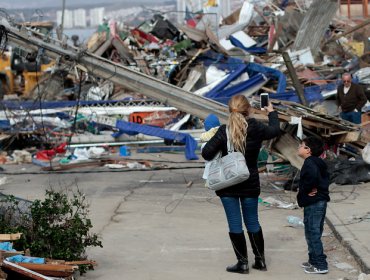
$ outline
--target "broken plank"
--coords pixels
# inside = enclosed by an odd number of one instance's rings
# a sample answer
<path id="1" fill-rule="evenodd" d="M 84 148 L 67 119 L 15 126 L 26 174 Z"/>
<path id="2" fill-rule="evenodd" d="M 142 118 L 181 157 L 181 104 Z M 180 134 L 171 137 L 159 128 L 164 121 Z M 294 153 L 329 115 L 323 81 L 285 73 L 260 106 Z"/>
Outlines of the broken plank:
<path id="1" fill-rule="evenodd" d="M 276 90 L 271 89 L 267 87 L 263 87 L 265 86 L 262 87 L 260 88 L 266 92 L 271 93 L 277 93 Z"/>
<path id="2" fill-rule="evenodd" d="M 28 277 L 32 279 L 39 280 L 53 280 L 53 278 L 51 278 L 31 270 L 14 263 L 4 260 L 2 264 L 1 265 L 2 270 L 6 270 L 4 271 L 9 274 L 9 272 L 19 274 Z"/>
<path id="3" fill-rule="evenodd" d="M 22 267 L 36 272 L 47 276 L 60 277 L 67 277 L 71 276 L 74 272 L 74 271 L 78 270 L 78 266 L 67 265 L 61 264 L 43 264 L 23 263 L 17 263 L 18 265 Z"/>
<path id="4" fill-rule="evenodd" d="M 184 86 L 182 88 L 187 91 L 191 91 L 195 85 L 201 77 L 203 73 L 202 72 L 202 68 L 200 67 L 195 67 L 195 68 L 191 70 L 189 75 L 186 81 Z"/>
<path id="5" fill-rule="evenodd" d="M 106 50 L 107 51 L 112 45 L 112 39 L 109 39 L 105 41 L 104 44 L 103 44 L 93 53 L 97 56 L 102 56 Z"/>
<path id="6" fill-rule="evenodd" d="M 360 140 L 360 131 L 352 131 L 354 132 L 349 132 L 344 135 L 341 135 L 338 139 L 337 141 L 340 143 L 356 142 L 356 141 Z"/>
<path id="7" fill-rule="evenodd" d="M 22 234 L 23 233 L 14 233 L 10 234 L 0 234 L 0 241 L 11 241 L 20 239 L 20 238 Z"/>
<path id="8" fill-rule="evenodd" d="M 66 261 L 65 264 L 68 265 L 88 265 L 97 266 L 97 262 L 95 261 L 89 260 L 85 260 L 83 261 Z"/>
<path id="9" fill-rule="evenodd" d="M 278 150 L 284 157 L 284 158 L 288 159 L 291 165 L 299 169 L 301 169 L 303 165 L 303 159 L 298 156 L 297 153 L 297 148 L 299 143 L 297 139 L 296 141 L 291 135 L 286 133 L 281 136 L 275 143 L 274 148 Z"/>
<path id="10" fill-rule="evenodd" d="M 366 143 L 370 143 L 370 123 L 367 124 L 362 126 L 360 138 L 360 141 L 366 144 Z"/>
<path id="11" fill-rule="evenodd" d="M 115 48 L 119 54 L 122 60 L 123 57 L 128 63 L 128 64 L 135 63 L 136 63 L 132 55 L 129 50 L 125 45 L 121 39 L 117 38 L 113 38 L 111 42 L 111 43 Z"/>
<path id="12" fill-rule="evenodd" d="M 10 251 L 0 250 L 0 259 L 2 259 L 13 256 L 18 255 L 23 255 L 24 253 L 24 251 Z"/>
<path id="13" fill-rule="evenodd" d="M 99 161 L 94 160 L 96 161 L 82 162 L 75 163 L 69 164 L 59 164 L 55 166 L 52 166 L 42 167 L 43 172 L 44 171 L 52 171 L 67 170 L 75 168 L 87 167 L 98 166 L 102 166 L 106 163 L 105 162 L 98 160 Z"/>

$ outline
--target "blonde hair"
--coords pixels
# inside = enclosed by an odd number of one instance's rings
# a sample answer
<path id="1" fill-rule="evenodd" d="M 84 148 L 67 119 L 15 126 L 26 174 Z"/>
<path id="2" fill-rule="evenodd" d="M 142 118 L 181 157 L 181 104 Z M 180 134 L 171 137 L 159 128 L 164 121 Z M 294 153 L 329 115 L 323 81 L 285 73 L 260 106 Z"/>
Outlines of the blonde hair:
<path id="1" fill-rule="evenodd" d="M 235 149 L 236 150 L 244 154 L 245 153 L 247 132 L 248 125 L 247 120 L 249 116 L 251 106 L 248 100 L 245 96 L 241 95 L 234 95 L 230 100 L 228 104 L 230 113 L 228 121 L 228 127 L 232 143 Z"/>

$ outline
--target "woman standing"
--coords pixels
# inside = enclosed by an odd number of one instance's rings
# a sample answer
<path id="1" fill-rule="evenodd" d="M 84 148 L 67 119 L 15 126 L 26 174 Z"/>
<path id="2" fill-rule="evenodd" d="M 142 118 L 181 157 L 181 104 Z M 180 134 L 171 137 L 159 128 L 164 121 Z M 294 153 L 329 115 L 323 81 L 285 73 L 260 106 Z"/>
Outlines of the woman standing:
<path id="1" fill-rule="evenodd" d="M 279 136 L 280 132 L 280 127 L 277 113 L 273 109 L 271 103 L 264 109 L 268 112 L 269 124 L 265 125 L 254 118 L 250 118 L 251 105 L 245 96 L 241 95 L 236 95 L 231 98 L 228 105 L 230 113 L 227 126 L 221 125 L 216 134 L 207 142 L 202 151 L 202 155 L 205 160 L 212 160 L 217 153 L 221 151 L 224 157 L 227 153 L 227 142 L 226 129 L 229 129 L 229 134 L 235 150 L 244 154 L 250 174 L 249 179 L 243 182 L 215 192 L 220 198 L 226 214 L 229 228 L 229 236 L 238 261 L 235 265 L 226 267 L 227 272 L 244 273 L 249 273 L 246 241 L 243 230 L 243 219 L 246 227 L 255 258 L 255 262 L 252 267 L 259 270 L 267 270 L 265 261 L 264 250 L 264 240 L 262 230 L 258 218 L 258 197 L 260 194 L 260 184 L 257 163 L 258 156 L 263 140 L 267 140 Z"/>

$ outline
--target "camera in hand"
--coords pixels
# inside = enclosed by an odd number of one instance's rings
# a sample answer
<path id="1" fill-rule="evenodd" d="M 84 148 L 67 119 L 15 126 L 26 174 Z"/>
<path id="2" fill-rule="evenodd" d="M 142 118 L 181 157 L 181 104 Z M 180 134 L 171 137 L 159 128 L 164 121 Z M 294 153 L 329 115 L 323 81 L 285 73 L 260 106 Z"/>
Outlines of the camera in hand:
<path id="1" fill-rule="evenodd" d="M 260 98 L 261 109 L 263 109 L 263 108 L 268 106 L 269 102 L 269 97 L 268 93 L 261 93 Z"/>

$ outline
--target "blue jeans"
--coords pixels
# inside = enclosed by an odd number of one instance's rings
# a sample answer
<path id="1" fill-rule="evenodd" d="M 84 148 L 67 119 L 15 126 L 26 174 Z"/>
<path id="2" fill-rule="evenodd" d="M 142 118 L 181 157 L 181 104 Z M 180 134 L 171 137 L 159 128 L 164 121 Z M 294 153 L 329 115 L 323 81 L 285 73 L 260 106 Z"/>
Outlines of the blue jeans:
<path id="1" fill-rule="evenodd" d="M 309 263 L 314 266 L 320 269 L 327 269 L 328 265 L 326 260 L 326 256 L 324 253 L 321 238 L 323 231 L 324 221 L 326 213 L 327 205 L 327 201 L 319 201 L 315 203 L 308 206 L 304 207 L 304 214 L 305 236 L 308 248 Z"/>
<path id="2" fill-rule="evenodd" d="M 221 197 L 221 201 L 223 205 L 226 215 L 228 223 L 229 228 L 229 232 L 234 233 L 243 233 L 242 216 L 248 232 L 255 233 L 260 231 L 260 225 L 258 219 L 258 198 L 236 197 Z"/>
<path id="3" fill-rule="evenodd" d="M 346 120 L 356 124 L 361 124 L 361 112 L 342 112 L 341 111 L 340 116 L 343 120 Z"/>

